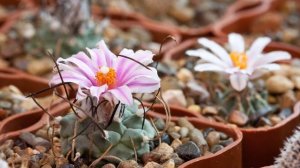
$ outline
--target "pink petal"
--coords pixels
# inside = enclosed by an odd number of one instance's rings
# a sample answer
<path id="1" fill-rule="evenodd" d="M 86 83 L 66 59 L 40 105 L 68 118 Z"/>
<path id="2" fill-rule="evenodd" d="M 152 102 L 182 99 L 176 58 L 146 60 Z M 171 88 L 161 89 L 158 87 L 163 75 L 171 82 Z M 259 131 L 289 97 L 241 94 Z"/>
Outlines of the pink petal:
<path id="1" fill-rule="evenodd" d="M 231 52 L 237 52 L 241 53 L 245 51 L 245 45 L 243 37 L 239 34 L 235 33 L 230 33 L 228 36 L 228 40 Z"/>
<path id="2" fill-rule="evenodd" d="M 120 53 L 120 55 L 123 55 L 131 58 L 136 60 L 145 65 L 148 65 L 153 62 L 153 58 L 154 54 L 151 51 L 147 50 L 139 50 L 135 52 L 132 51 L 134 50 L 129 49 L 125 49 L 127 48 L 123 49 Z"/>
<path id="3" fill-rule="evenodd" d="M 117 59 L 116 55 L 111 52 L 108 48 L 103 40 L 102 40 L 96 45 L 98 46 L 100 50 L 102 50 L 105 56 L 106 62 L 108 67 L 113 67 L 114 63 L 114 59 L 115 60 Z"/>
<path id="4" fill-rule="evenodd" d="M 108 88 L 108 86 L 107 85 L 103 85 L 101 86 L 91 86 L 90 89 L 90 93 L 92 96 L 97 98 L 97 100 L 99 100 L 102 93 L 104 93 Z"/>
<path id="5" fill-rule="evenodd" d="M 86 78 L 86 77 L 81 75 L 81 74 L 74 75 L 72 72 L 64 71 L 62 72 L 61 73 L 62 77 L 64 82 L 69 82 L 77 84 L 82 87 L 88 88 L 89 87 L 93 85 L 91 81 Z M 57 75 L 53 76 L 49 83 L 50 85 L 54 85 L 62 83 L 61 79 L 59 75 L 60 74 L 55 74 Z"/>
<path id="6" fill-rule="evenodd" d="M 108 92 L 112 93 L 112 94 L 116 99 L 120 100 L 121 103 L 128 105 L 132 105 L 133 101 L 132 93 L 130 89 L 126 85 L 113 89 L 109 90 Z"/>
<path id="7" fill-rule="evenodd" d="M 96 64 L 94 64 L 94 61 L 89 58 L 91 57 L 88 57 L 84 52 L 80 52 L 75 55 L 72 56 L 80 60 L 88 66 L 95 72 L 95 71 L 97 68 Z"/>
<path id="8" fill-rule="evenodd" d="M 86 48 L 86 49 L 90 55 L 91 56 L 91 60 L 92 60 L 96 67 L 96 71 L 97 71 L 99 67 L 103 66 L 107 66 L 106 59 L 103 51 L 99 49 L 92 49 Z"/>
<path id="9" fill-rule="evenodd" d="M 127 83 L 127 86 L 131 89 L 132 93 L 151 93 L 159 89 L 160 87 L 160 80 L 154 79 L 148 76 L 139 76 L 132 80 L 131 82 Z"/>
<path id="10" fill-rule="evenodd" d="M 215 42 L 205 38 L 201 38 L 197 40 L 199 41 L 198 42 L 205 47 L 206 47 L 212 51 L 214 53 L 223 61 L 227 64 L 227 65 L 232 66 L 232 62 L 230 57 L 226 50 L 218 44 Z"/>
<path id="11" fill-rule="evenodd" d="M 231 74 L 230 77 L 230 81 L 231 85 L 235 90 L 239 91 L 243 90 L 246 86 L 248 81 L 248 75 L 242 73 L 236 72 L 238 73 Z"/>

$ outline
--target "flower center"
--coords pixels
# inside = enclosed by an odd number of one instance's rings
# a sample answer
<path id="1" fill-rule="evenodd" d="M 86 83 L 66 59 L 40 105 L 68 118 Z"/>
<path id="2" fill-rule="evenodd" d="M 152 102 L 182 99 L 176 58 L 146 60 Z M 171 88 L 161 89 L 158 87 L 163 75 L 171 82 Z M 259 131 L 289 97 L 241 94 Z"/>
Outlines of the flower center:
<path id="1" fill-rule="evenodd" d="M 106 84 L 110 87 L 111 87 L 115 84 L 116 80 L 116 73 L 114 69 L 113 68 L 105 67 L 107 66 L 102 66 L 98 72 L 97 72 L 95 77 L 96 77 L 97 82 L 99 86 Z"/>
<path id="2" fill-rule="evenodd" d="M 235 67 L 237 67 L 241 69 L 245 69 L 247 68 L 247 64 L 248 58 L 246 54 L 244 53 L 235 52 L 231 52 L 230 55 L 230 57 Z"/>

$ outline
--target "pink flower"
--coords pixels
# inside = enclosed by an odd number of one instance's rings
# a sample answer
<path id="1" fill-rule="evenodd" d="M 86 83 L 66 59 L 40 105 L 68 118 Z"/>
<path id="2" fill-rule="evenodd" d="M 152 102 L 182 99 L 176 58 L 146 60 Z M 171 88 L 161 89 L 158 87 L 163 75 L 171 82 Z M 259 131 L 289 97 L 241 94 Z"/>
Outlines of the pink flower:
<path id="1" fill-rule="evenodd" d="M 280 66 L 274 62 L 278 61 L 291 59 L 291 55 L 287 52 L 281 51 L 273 51 L 269 53 L 263 53 L 263 50 L 271 40 L 270 38 L 266 37 L 261 37 L 255 40 L 249 49 L 250 50 L 245 51 L 245 45 L 243 37 L 240 34 L 232 33 L 228 35 L 228 37 L 230 52 L 229 54 L 225 49 L 215 42 L 205 38 L 198 39 L 198 42 L 205 47 L 207 47 L 211 52 L 204 49 L 189 50 L 185 53 L 190 56 L 197 56 L 206 62 L 199 64 L 195 66 L 195 70 L 200 71 L 215 71 L 224 72 L 230 74 L 230 82 L 232 86 L 235 90 L 240 91 L 246 87 L 248 80 L 258 74 L 258 70 L 264 69 L 271 70 L 276 70 L 280 69 Z"/>
<path id="2" fill-rule="evenodd" d="M 145 50 L 138 50 L 137 52 L 127 49 L 123 49 L 119 54 L 129 57 L 138 61 L 148 67 L 148 69 L 136 62 L 127 58 L 122 57 L 118 57 L 108 49 L 104 41 L 99 41 L 97 48 L 91 49 L 86 48 L 90 57 L 83 52 L 80 52 L 67 59 L 60 58 L 57 60 L 64 82 L 70 82 L 79 85 L 79 87 L 76 98 L 79 100 L 83 100 L 89 95 L 97 98 L 98 100 L 103 99 L 109 100 L 111 102 L 116 103 L 118 99 L 122 103 L 130 106 L 133 102 L 133 98 L 132 93 L 152 93 L 160 87 L 160 79 L 158 76 L 156 69 L 147 66 L 154 61 L 152 59 L 154 54 L 152 52 Z M 58 73 L 50 80 L 50 85 L 55 85 L 61 83 L 61 80 Z"/>

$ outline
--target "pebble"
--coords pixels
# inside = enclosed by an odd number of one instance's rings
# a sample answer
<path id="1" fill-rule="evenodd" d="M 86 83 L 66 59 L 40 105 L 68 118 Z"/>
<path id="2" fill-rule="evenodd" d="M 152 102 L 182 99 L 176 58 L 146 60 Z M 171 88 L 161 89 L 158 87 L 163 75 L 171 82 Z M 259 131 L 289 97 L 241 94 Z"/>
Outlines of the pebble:
<path id="1" fill-rule="evenodd" d="M 300 76 L 294 76 L 293 75 L 292 80 L 294 84 L 295 88 L 300 89 Z"/>
<path id="2" fill-rule="evenodd" d="M 162 167 L 165 168 L 175 168 L 175 161 L 172 159 L 169 160 L 162 164 Z"/>
<path id="3" fill-rule="evenodd" d="M 218 114 L 218 110 L 214 107 L 210 106 L 207 106 L 203 108 L 202 113 L 204 115 L 217 115 Z"/>
<path id="4" fill-rule="evenodd" d="M 110 163 L 106 164 L 103 166 L 101 167 L 104 168 L 115 168 L 117 167 L 113 164 Z"/>
<path id="5" fill-rule="evenodd" d="M 272 93 L 277 94 L 281 94 L 286 92 L 294 88 L 294 83 L 287 78 L 287 77 L 279 75 L 274 75 L 267 79 L 266 83 L 266 87 L 269 92 Z"/>
<path id="6" fill-rule="evenodd" d="M 160 153 L 155 152 L 151 151 L 152 152 L 145 153 L 143 154 L 142 159 L 143 163 L 145 164 L 152 161 L 157 162 L 159 162 L 162 156 Z"/>
<path id="7" fill-rule="evenodd" d="M 222 132 L 219 132 L 220 136 L 220 139 L 223 140 L 228 139 L 229 136 L 226 134 Z"/>
<path id="8" fill-rule="evenodd" d="M 171 146 L 175 151 L 177 148 L 178 147 L 183 144 L 182 143 L 179 139 L 174 139 L 171 144 Z"/>
<path id="9" fill-rule="evenodd" d="M 285 108 L 281 110 L 278 116 L 282 119 L 284 119 L 291 115 L 292 113 L 291 109 L 289 108 Z"/>
<path id="10" fill-rule="evenodd" d="M 174 151 L 174 149 L 172 147 L 165 143 L 161 143 L 158 147 L 153 150 L 153 152 L 156 152 L 162 155 L 165 155 L 166 157 L 170 157 L 171 155 Z"/>
<path id="11" fill-rule="evenodd" d="M 281 96 L 280 97 L 280 107 L 283 108 L 289 108 L 293 107 L 296 101 L 297 101 L 296 98 L 296 97 L 293 91 L 291 90 L 290 90 L 286 92 Z"/>
<path id="12" fill-rule="evenodd" d="M 161 80 L 161 88 L 164 93 L 164 91 L 173 90 L 181 90 L 182 87 L 181 86 L 178 82 L 178 79 L 176 77 L 168 76 L 167 77 L 163 77 Z"/>
<path id="13" fill-rule="evenodd" d="M 181 138 L 181 135 L 179 133 L 175 132 L 171 132 L 169 133 L 170 135 L 173 139 L 177 139 Z"/>
<path id="14" fill-rule="evenodd" d="M 177 73 L 176 75 L 179 80 L 185 83 L 186 83 L 194 79 L 192 72 L 186 68 L 181 68 Z"/>
<path id="15" fill-rule="evenodd" d="M 187 102 L 182 90 L 166 90 L 168 91 L 164 91 L 162 94 L 163 99 L 164 99 L 167 104 L 174 105 L 182 107 L 186 107 L 187 106 Z"/>
<path id="16" fill-rule="evenodd" d="M 193 142 L 191 141 L 188 142 L 179 146 L 175 151 L 178 155 L 181 158 L 186 161 L 188 161 L 198 157 L 201 156 L 201 152 L 202 153 L 198 146 Z"/>
<path id="17" fill-rule="evenodd" d="M 157 163 L 152 161 L 153 162 L 149 162 L 143 167 L 146 168 L 163 168 L 163 166 Z"/>
<path id="18" fill-rule="evenodd" d="M 188 106 L 187 110 L 188 108 L 188 110 L 193 112 L 196 113 L 200 113 L 201 111 L 201 107 L 199 105 L 191 104 L 193 105 Z"/>
<path id="19" fill-rule="evenodd" d="M 224 148 L 222 145 L 217 145 L 219 144 L 212 146 L 210 150 L 210 152 L 215 153 Z"/>
<path id="20" fill-rule="evenodd" d="M 187 137 L 189 133 L 189 129 L 186 127 L 180 127 L 179 134 L 180 132 L 181 138 L 183 138 Z"/>
<path id="21" fill-rule="evenodd" d="M 233 138 L 230 138 L 226 140 L 222 140 L 218 143 L 221 145 L 225 147 L 234 142 Z"/>
<path id="22" fill-rule="evenodd" d="M 246 125 L 249 120 L 248 116 L 242 112 L 238 111 L 239 110 L 235 110 L 231 112 L 228 117 L 228 122 L 235 124 L 239 126 L 243 126 Z"/>
<path id="23" fill-rule="evenodd" d="M 206 128 L 202 131 L 204 138 L 206 138 L 209 132 L 210 133 L 211 131 L 215 131 L 215 129 L 211 127 L 207 128 Z"/>
<path id="24" fill-rule="evenodd" d="M 139 168 L 140 167 L 136 161 L 134 160 L 124 160 L 126 161 L 122 161 L 118 166 L 118 168 Z"/>
<path id="25" fill-rule="evenodd" d="M 161 142 L 163 142 L 167 144 L 170 144 L 171 142 L 169 135 L 166 133 L 164 133 L 160 138 L 160 140 L 155 140 L 153 141 L 155 146 L 157 147 L 160 143 Z"/>
<path id="26" fill-rule="evenodd" d="M 257 124 L 256 123 L 256 127 L 271 126 L 272 126 L 272 123 L 271 122 L 268 118 L 264 117 L 260 117 Z"/>
<path id="27" fill-rule="evenodd" d="M 173 153 L 171 156 L 171 159 L 174 160 L 175 164 L 175 167 L 177 167 L 184 163 L 184 160 L 179 157 L 177 153 Z"/>
<path id="28" fill-rule="evenodd" d="M 220 141 L 220 136 L 219 132 L 215 131 L 210 131 L 212 132 L 209 132 L 206 138 L 206 140 L 209 146 L 211 147 L 219 143 Z"/>
<path id="29" fill-rule="evenodd" d="M 270 120 L 273 126 L 276 125 L 282 121 L 282 120 L 279 116 L 275 115 L 273 115 L 269 117 Z"/>
<path id="30" fill-rule="evenodd" d="M 162 130 L 163 130 L 165 126 L 165 121 L 161 118 L 159 118 L 155 120 L 154 123 L 157 129 L 161 131 Z"/>
<path id="31" fill-rule="evenodd" d="M 44 59 L 33 60 L 29 62 L 27 68 L 27 72 L 29 72 L 31 74 L 41 76 L 39 75 L 43 75 L 52 71 L 53 69 L 54 64 L 53 64 L 51 59 L 49 58 L 42 58 Z"/>
<path id="32" fill-rule="evenodd" d="M 195 81 L 191 81 L 187 83 L 186 87 L 188 88 L 188 92 L 189 96 L 191 96 L 196 97 L 200 99 L 200 101 L 204 101 L 208 99 L 206 98 L 209 98 L 209 94 L 206 88 L 202 86 L 196 82 Z"/>
<path id="33" fill-rule="evenodd" d="M 178 125 L 181 127 L 185 127 L 189 129 L 189 130 L 193 130 L 195 128 L 193 124 L 190 122 L 189 122 L 187 118 L 179 118 L 178 121 Z"/>
<path id="34" fill-rule="evenodd" d="M 208 150 L 208 146 L 207 142 L 204 137 L 201 131 L 197 129 L 193 129 L 192 131 L 191 129 L 189 136 L 192 141 L 196 143 L 196 144 L 201 150 L 202 151 L 204 152 Z"/>
<path id="35" fill-rule="evenodd" d="M 22 133 L 19 137 L 28 144 L 34 147 L 38 146 L 42 146 L 48 149 L 51 147 L 51 143 L 47 140 L 43 138 L 39 137 L 37 137 L 33 134 L 28 132 L 23 132 L 25 133 Z"/>

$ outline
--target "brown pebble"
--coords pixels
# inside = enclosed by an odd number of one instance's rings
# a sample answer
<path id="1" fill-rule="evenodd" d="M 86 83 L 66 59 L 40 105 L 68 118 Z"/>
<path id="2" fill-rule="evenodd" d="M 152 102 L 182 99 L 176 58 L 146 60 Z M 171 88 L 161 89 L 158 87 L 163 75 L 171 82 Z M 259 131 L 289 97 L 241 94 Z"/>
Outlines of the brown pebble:
<path id="1" fill-rule="evenodd" d="M 174 150 L 183 143 L 178 139 L 174 139 L 171 144 L 171 146 Z"/>
<path id="2" fill-rule="evenodd" d="M 214 145 L 219 143 L 220 141 L 220 134 L 219 133 L 215 131 L 210 131 L 212 132 L 209 132 L 206 138 L 206 140 L 209 146 L 212 147 Z"/>
<path id="3" fill-rule="evenodd" d="M 192 123 L 189 122 L 187 118 L 179 118 L 178 120 L 178 124 L 179 126 L 189 128 L 187 129 L 191 130 L 195 128 Z"/>
<path id="4" fill-rule="evenodd" d="M 210 106 L 207 106 L 203 108 L 202 113 L 204 115 L 217 115 L 218 114 L 218 110 L 214 107 Z"/>
<path id="5" fill-rule="evenodd" d="M 149 162 L 143 167 L 146 168 L 163 168 L 163 166 L 155 162 Z"/>
<path id="6" fill-rule="evenodd" d="M 115 168 L 117 167 L 113 164 L 110 163 L 106 164 L 103 166 L 101 167 L 104 168 Z"/>
<path id="7" fill-rule="evenodd" d="M 239 126 L 244 126 L 248 121 L 249 120 L 247 115 L 242 112 L 241 112 L 237 110 L 233 110 L 229 115 L 228 120 L 228 122 L 235 124 Z"/>

